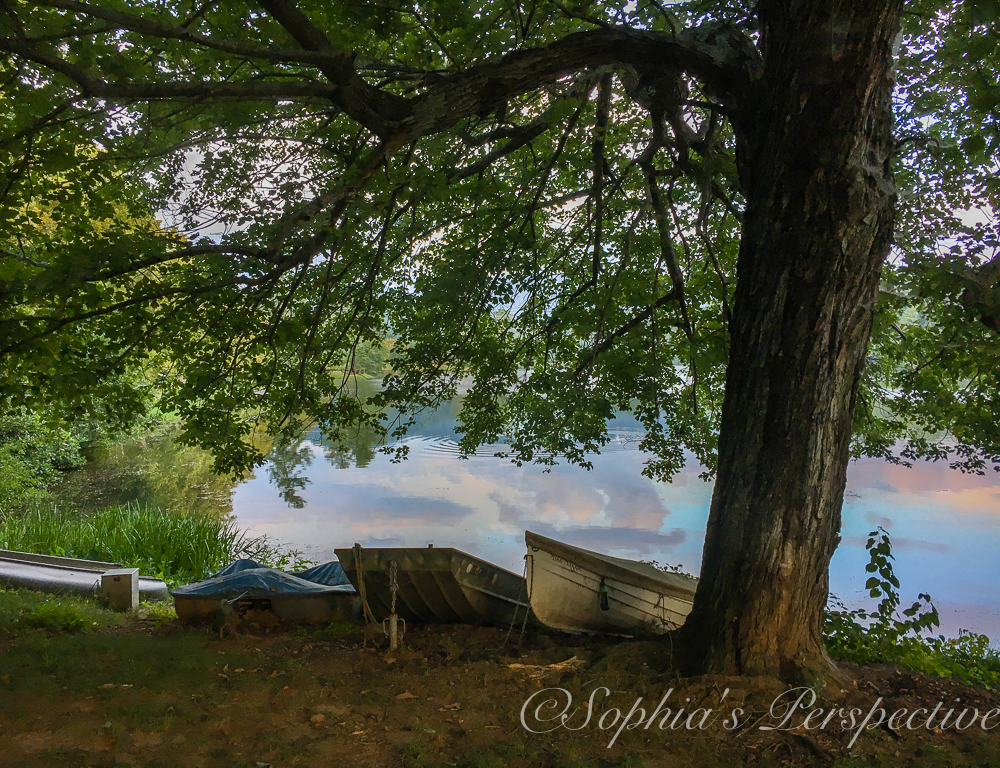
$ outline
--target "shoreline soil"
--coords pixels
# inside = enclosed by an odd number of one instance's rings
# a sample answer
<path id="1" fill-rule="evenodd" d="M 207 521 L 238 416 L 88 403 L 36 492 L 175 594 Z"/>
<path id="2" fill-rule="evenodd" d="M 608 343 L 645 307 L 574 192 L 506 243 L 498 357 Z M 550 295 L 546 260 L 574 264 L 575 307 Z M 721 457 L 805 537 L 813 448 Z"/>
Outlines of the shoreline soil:
<path id="1" fill-rule="evenodd" d="M 1000 730 L 904 730 L 881 727 L 864 733 L 849 750 L 850 733 L 837 731 L 761 731 L 755 724 L 785 687 L 776 681 L 709 678 L 678 679 L 669 670 L 669 645 L 662 641 L 622 641 L 530 632 L 519 641 L 516 630 L 505 645 L 507 630 L 461 626 L 414 626 L 407 629 L 404 648 L 392 656 L 351 623 L 321 629 L 272 627 L 220 638 L 217 628 L 187 628 L 142 611 L 75 633 L 9 628 L 0 633 L 0 765 L 35 766 L 309 766 L 389 766 L 569 768 L 587 766 L 712 768 L 716 766 L 1000 766 Z M 614 732 L 595 727 L 532 735 L 521 725 L 520 712 L 526 698 L 545 688 L 565 688 L 581 704 L 596 685 L 614 692 L 606 707 L 629 706 L 640 696 L 651 711 L 662 694 L 673 687 L 675 705 L 714 707 L 727 687 L 726 709 L 741 705 L 750 716 L 739 730 L 625 729 L 611 748 L 606 747 Z M 880 696 L 887 711 L 958 699 L 981 712 L 1000 706 L 998 693 L 897 668 L 842 665 L 846 688 L 819 694 L 839 706 L 870 706 Z"/>

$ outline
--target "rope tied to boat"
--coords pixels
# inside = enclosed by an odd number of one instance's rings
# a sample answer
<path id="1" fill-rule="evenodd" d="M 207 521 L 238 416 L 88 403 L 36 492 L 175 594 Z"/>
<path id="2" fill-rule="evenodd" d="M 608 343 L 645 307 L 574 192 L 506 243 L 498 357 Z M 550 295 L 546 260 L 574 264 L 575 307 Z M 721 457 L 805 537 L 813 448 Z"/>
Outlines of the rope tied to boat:
<path id="1" fill-rule="evenodd" d="M 364 574 L 361 547 L 360 543 L 354 543 L 353 552 L 358 580 L 358 587 L 363 616 L 367 625 L 379 625 L 368 603 Z M 363 644 L 365 647 L 368 639 L 366 632 Z"/>

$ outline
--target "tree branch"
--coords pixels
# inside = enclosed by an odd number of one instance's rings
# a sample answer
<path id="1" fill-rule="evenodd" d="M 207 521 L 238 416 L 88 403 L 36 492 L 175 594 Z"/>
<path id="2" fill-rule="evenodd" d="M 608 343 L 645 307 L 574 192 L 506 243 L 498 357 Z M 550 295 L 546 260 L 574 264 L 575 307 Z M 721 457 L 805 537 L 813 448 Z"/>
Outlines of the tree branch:
<path id="1" fill-rule="evenodd" d="M 605 152 L 606 134 L 611 93 L 612 74 L 609 69 L 603 75 L 599 84 L 596 106 L 595 127 L 593 134 L 592 151 L 594 165 L 593 176 L 593 186 L 595 202 L 595 220 L 592 273 L 592 280 L 596 282 L 600 271 L 604 208 L 604 199 L 603 195 L 605 172 Z"/>
<path id="2" fill-rule="evenodd" d="M 513 52 L 494 62 L 489 62 L 441 78 L 414 101 L 414 121 L 406 130 L 415 135 L 427 135 L 447 129 L 460 120 L 481 112 L 485 99 L 495 102 L 531 91 L 562 76 L 585 69 L 618 64 L 631 64 L 646 67 L 652 62 L 661 67 L 688 72 L 704 82 L 707 90 L 729 110 L 738 102 L 752 97 L 753 85 L 760 67 L 760 56 L 748 37 L 734 28 L 722 25 L 706 25 L 670 35 L 636 30 L 621 26 L 572 34 L 545 47 Z"/>
<path id="3" fill-rule="evenodd" d="M 675 296 L 679 303 L 683 327 L 689 339 L 693 341 L 693 332 L 690 325 L 684 294 L 683 274 L 680 268 L 670 235 L 665 207 L 660 196 L 653 159 L 656 145 L 651 145 L 654 151 L 647 150 L 638 162 L 646 177 L 648 195 L 659 234 L 661 256 L 667 267 L 673 289 L 670 295 Z"/>
<path id="4" fill-rule="evenodd" d="M 328 84 L 308 81 L 291 82 L 277 81 L 237 81 L 229 82 L 209 81 L 181 82 L 177 81 L 155 82 L 108 82 L 94 76 L 66 60 L 48 53 L 26 41 L 0 37 L 0 50 L 18 55 L 63 75 L 77 84 L 83 97 L 130 101 L 220 98 L 231 98 L 256 100 L 295 99 L 307 97 L 336 100 L 338 89 Z"/>
<path id="5" fill-rule="evenodd" d="M 727 109 L 750 96 L 761 58 L 749 37 L 731 26 L 711 24 L 670 34 L 614 26 L 572 34 L 547 46 L 514 52 L 463 71 L 440 74 L 420 95 L 409 99 L 380 90 L 367 82 L 356 72 L 353 55 L 337 50 L 326 37 L 290 0 L 261 0 L 264 8 L 304 50 L 299 52 L 279 48 L 246 46 L 230 41 L 218 40 L 191 30 L 73 0 L 40 0 L 38 4 L 101 19 L 114 26 L 151 37 L 186 41 L 252 60 L 309 64 L 316 67 L 330 83 L 269 81 L 209 82 L 109 82 L 17 36 L 0 39 L 0 48 L 63 74 L 78 85 L 85 96 L 126 101 L 160 99 L 241 98 L 253 99 L 324 98 L 341 107 L 349 117 L 398 147 L 418 137 L 447 130 L 468 117 L 490 111 L 510 97 L 524 94 L 572 73 L 604 66 L 628 64 L 648 68 L 651 61 L 658 67 L 687 72 L 705 83 L 705 90 Z"/>
<path id="6" fill-rule="evenodd" d="M 606 336 L 603 341 L 595 345 L 579 363 L 573 374 L 574 378 L 592 365 L 601 354 L 607 351 L 614 345 L 615 341 L 628 333 L 651 317 L 656 310 L 670 302 L 679 298 L 676 290 L 672 290 L 658 299 L 644 310 L 633 317 L 617 329 Z"/>
<path id="7" fill-rule="evenodd" d="M 997 285 L 1000 281 L 1000 250 L 997 250 L 989 261 L 976 268 L 968 268 L 958 275 L 967 286 L 958 299 L 965 308 L 974 308 L 980 312 L 980 321 L 994 332 L 1000 333 L 1000 290 Z"/>
<path id="8" fill-rule="evenodd" d="M 358 75 L 354 68 L 354 56 L 336 50 L 325 36 L 293 3 L 286 0 L 262 0 L 261 5 L 304 49 L 328 54 L 332 58 L 319 66 L 320 70 L 329 81 L 338 87 L 338 97 L 336 101 L 349 116 L 367 127 L 384 140 L 412 113 L 410 103 L 405 98 L 384 92 L 371 85 Z"/>

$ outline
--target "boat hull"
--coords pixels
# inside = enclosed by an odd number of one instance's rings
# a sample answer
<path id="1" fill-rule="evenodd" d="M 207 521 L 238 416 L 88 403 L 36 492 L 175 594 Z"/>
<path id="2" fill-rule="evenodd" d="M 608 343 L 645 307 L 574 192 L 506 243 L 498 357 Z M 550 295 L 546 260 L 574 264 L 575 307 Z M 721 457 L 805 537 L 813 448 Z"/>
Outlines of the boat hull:
<path id="1" fill-rule="evenodd" d="M 683 624 L 692 607 L 696 580 L 673 574 L 662 574 L 652 566 L 614 558 L 574 547 L 529 532 L 526 536 L 528 551 L 526 556 L 528 593 L 532 611 L 541 623 L 551 628 L 569 631 L 615 634 L 665 633 Z"/>
<path id="2" fill-rule="evenodd" d="M 101 576 L 105 571 L 120 568 L 119 564 L 0 550 L 0 585 L 11 588 L 26 589 L 60 595 L 72 594 L 84 596 L 99 596 L 101 592 Z M 148 577 L 139 577 L 139 597 L 141 601 L 165 601 L 169 599 L 168 587 L 162 580 Z"/>
<path id="3" fill-rule="evenodd" d="M 525 582 L 521 576 L 453 548 L 361 548 L 361 555 L 367 601 L 375 617 L 380 620 L 391 614 L 390 569 L 395 561 L 398 586 L 396 604 L 396 615 L 409 622 L 426 623 L 461 623 L 479 625 L 509 626 L 515 621 L 523 621 L 528 610 Z M 362 593 L 354 549 L 336 549 L 335 553 L 353 585 Z"/>
<path id="4" fill-rule="evenodd" d="M 270 611 L 279 621 L 295 623 L 328 623 L 335 620 L 348 621 L 355 619 L 360 613 L 357 594 L 352 590 L 336 594 L 330 593 L 300 596 L 294 595 L 277 595 L 267 598 L 259 597 L 243 598 L 235 601 L 234 608 L 240 616 L 249 610 Z M 179 621 L 189 624 L 198 624 L 217 621 L 222 607 L 222 598 L 175 595 L 174 602 Z"/>
<path id="5" fill-rule="evenodd" d="M 251 560 L 243 559 L 235 561 L 204 581 L 179 587 L 172 592 L 178 618 L 184 623 L 219 622 L 231 609 L 241 616 L 252 610 L 269 612 L 279 621 L 302 623 L 328 623 L 335 620 L 351 619 L 361 613 L 356 591 L 349 584 L 338 564 L 328 563 L 303 572 L 309 579 L 264 566 Z"/>

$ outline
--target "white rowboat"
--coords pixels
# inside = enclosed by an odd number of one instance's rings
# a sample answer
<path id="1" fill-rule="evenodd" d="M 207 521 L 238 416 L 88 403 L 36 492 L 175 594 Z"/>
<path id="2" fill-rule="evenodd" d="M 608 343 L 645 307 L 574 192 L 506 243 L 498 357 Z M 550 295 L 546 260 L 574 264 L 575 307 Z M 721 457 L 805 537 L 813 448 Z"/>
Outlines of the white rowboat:
<path id="1" fill-rule="evenodd" d="M 664 633 L 681 625 L 691 611 L 697 580 L 680 574 L 665 572 L 649 564 L 609 556 L 576 547 L 527 531 L 526 577 L 530 606 L 537 619 L 546 626 L 560 630 L 617 634 L 632 634 L 638 631 Z"/>

